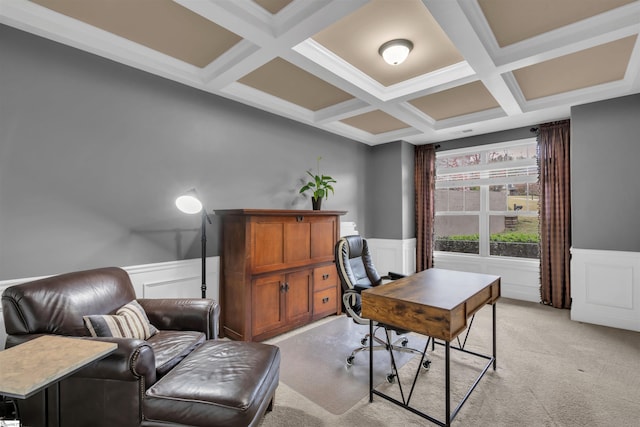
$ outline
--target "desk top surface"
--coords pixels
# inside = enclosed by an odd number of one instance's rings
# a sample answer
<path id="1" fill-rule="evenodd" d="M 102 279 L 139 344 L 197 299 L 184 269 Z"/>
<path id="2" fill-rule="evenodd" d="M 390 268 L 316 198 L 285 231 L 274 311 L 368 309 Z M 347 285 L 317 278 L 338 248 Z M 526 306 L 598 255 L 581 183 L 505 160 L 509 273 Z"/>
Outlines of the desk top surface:
<path id="1" fill-rule="evenodd" d="M 487 287 L 500 280 L 498 276 L 432 268 L 397 280 L 387 284 L 363 291 L 372 295 L 405 301 L 411 303 L 448 310 L 453 309 Z"/>
<path id="2" fill-rule="evenodd" d="M 117 344 L 105 342 L 50 335 L 45 335 L 6 350 L 0 351 L 0 394 L 11 397 L 26 398 L 59 380 L 74 373 L 86 365 L 111 353 L 117 349 Z"/>
<path id="3" fill-rule="evenodd" d="M 467 327 L 467 319 L 486 304 L 494 304 L 500 296 L 500 277 L 498 276 L 439 269 L 429 269 L 410 276 L 362 292 L 362 317 L 443 340 L 450 341 Z"/>

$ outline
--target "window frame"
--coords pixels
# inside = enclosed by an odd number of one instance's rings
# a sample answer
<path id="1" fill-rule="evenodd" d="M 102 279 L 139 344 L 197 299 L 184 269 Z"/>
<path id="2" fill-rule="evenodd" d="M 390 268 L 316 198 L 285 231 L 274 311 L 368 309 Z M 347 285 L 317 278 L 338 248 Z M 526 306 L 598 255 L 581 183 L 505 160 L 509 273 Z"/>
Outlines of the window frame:
<path id="1" fill-rule="evenodd" d="M 455 149 L 436 152 L 436 180 L 435 189 L 452 188 L 479 187 L 480 191 L 480 205 L 478 211 L 461 210 L 463 211 L 441 211 L 435 210 L 434 216 L 474 216 L 478 218 L 478 225 L 479 243 L 478 254 L 473 254 L 458 252 L 433 251 L 437 253 L 445 253 L 451 255 L 484 257 L 509 258 L 505 256 L 490 254 L 490 220 L 493 215 L 503 216 L 512 215 L 515 211 L 507 210 L 490 210 L 490 187 L 495 185 L 526 184 L 539 184 L 538 162 L 537 158 L 518 159 L 505 162 L 492 163 L 487 160 L 490 152 L 526 145 L 533 145 L 537 152 L 537 142 L 536 137 L 522 139 L 492 144 Z M 472 155 L 480 154 L 480 162 L 476 164 L 449 168 L 451 172 L 438 174 L 438 159 L 444 157 L 462 156 L 467 154 Z M 513 169 L 526 168 L 528 173 L 535 169 L 535 173 L 531 174 L 500 178 L 490 178 L 491 171 Z M 479 178 L 464 180 L 441 180 L 440 177 L 449 175 L 453 176 L 461 174 L 475 174 Z M 539 217 L 539 208 L 534 211 L 518 211 L 518 216 L 533 217 Z M 434 243 L 438 240 L 434 234 Z M 506 167 L 495 167 L 501 164 Z M 456 186 L 457 182 L 464 183 Z"/>

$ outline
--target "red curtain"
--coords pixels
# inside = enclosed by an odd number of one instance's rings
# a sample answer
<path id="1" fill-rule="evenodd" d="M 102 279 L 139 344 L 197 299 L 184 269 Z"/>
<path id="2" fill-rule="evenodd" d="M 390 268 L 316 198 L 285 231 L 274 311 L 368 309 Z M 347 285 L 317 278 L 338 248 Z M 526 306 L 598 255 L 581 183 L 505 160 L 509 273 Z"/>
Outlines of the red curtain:
<path id="1" fill-rule="evenodd" d="M 570 178 L 570 120 L 540 125 L 538 137 L 538 159 L 539 163 L 541 192 L 540 201 L 540 230 L 541 296 L 542 303 L 558 308 L 571 308 L 570 285 L 571 211 Z"/>
<path id="2" fill-rule="evenodd" d="M 414 176 L 416 201 L 415 206 L 416 210 L 415 214 L 416 222 L 416 270 L 417 272 L 433 267 L 433 230 L 435 210 L 434 209 L 435 185 L 435 147 L 432 145 L 419 145 L 415 147 L 415 178 Z"/>

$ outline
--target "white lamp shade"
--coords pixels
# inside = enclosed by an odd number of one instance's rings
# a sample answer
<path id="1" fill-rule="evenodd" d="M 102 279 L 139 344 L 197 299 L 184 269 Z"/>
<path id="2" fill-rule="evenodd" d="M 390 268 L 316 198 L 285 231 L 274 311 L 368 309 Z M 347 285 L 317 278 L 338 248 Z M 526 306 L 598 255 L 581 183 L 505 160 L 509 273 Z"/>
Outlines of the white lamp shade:
<path id="1" fill-rule="evenodd" d="M 201 211 L 203 206 L 200 200 L 192 193 L 188 193 L 178 197 L 175 202 L 178 209 L 183 212 L 189 214 L 193 214 L 197 213 Z"/>
<path id="2" fill-rule="evenodd" d="M 406 60 L 413 46 L 413 44 L 409 40 L 399 39 L 390 41 L 382 45 L 379 50 L 380 54 L 387 63 L 391 65 L 398 65 Z"/>

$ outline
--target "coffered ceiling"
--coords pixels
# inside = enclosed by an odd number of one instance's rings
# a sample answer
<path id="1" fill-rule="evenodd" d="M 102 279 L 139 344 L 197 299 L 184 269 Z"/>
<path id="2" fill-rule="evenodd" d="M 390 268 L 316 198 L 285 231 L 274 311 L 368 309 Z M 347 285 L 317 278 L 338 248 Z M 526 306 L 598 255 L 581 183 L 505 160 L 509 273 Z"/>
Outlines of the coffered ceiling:
<path id="1" fill-rule="evenodd" d="M 0 0 L 0 22 L 229 99 L 231 99 L 371 145 L 400 140 L 422 144 L 529 125 L 569 117 L 571 106 L 640 92 L 640 0 L 181 0 Z M 384 42 L 399 38 L 411 40 L 414 47 L 405 63 L 394 66 L 386 64 L 377 51 Z"/>

